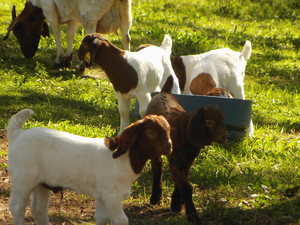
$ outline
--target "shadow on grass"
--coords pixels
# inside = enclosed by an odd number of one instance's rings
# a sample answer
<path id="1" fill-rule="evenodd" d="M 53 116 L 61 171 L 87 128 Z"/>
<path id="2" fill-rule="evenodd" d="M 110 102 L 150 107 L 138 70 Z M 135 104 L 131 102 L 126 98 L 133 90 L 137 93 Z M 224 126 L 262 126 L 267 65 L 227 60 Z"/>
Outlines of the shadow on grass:
<path id="1" fill-rule="evenodd" d="M 242 225 L 265 224 L 280 225 L 295 224 L 299 224 L 300 216 L 300 197 L 289 200 L 284 200 L 277 202 L 273 203 L 269 206 L 265 207 L 264 206 L 251 209 L 243 209 L 244 206 L 230 208 L 217 206 L 220 203 L 216 203 L 213 208 L 203 210 L 201 217 L 204 224 L 209 224 L 236 225 Z M 246 205 L 246 202 L 242 203 Z"/>
<path id="2" fill-rule="evenodd" d="M 1 110 L 0 114 L 3 118 L 7 118 L 7 120 L 14 114 L 18 111 L 25 108 L 30 108 L 36 111 L 36 115 L 34 117 L 39 121 L 45 123 L 49 122 L 49 120 L 55 123 L 64 120 L 68 120 L 72 123 L 78 123 L 86 125 L 92 125 L 101 126 L 102 124 L 109 125 L 113 127 L 117 127 L 119 125 L 116 119 L 118 116 L 118 110 L 113 108 L 104 107 L 83 101 L 57 97 L 32 92 L 28 92 L 19 97 L 6 95 L 7 96 L 0 96 L 0 106 Z M 100 120 L 99 115 L 103 115 Z"/>

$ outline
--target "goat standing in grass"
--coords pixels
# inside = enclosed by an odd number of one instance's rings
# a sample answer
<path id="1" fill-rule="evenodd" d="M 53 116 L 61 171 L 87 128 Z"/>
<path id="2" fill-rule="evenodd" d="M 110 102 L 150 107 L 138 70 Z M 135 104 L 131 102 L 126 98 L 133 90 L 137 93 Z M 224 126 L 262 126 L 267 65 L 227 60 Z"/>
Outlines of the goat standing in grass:
<path id="1" fill-rule="evenodd" d="M 173 151 L 168 157 L 168 158 L 173 180 L 175 184 L 175 188 L 172 194 L 171 205 L 171 210 L 177 213 L 181 211 L 182 205 L 186 206 L 185 207 L 188 221 L 199 225 L 201 222 L 196 209 L 192 200 L 192 187 L 188 181 L 188 173 L 195 159 L 198 155 L 201 149 L 205 146 L 215 142 L 226 145 L 227 137 L 227 132 L 224 123 L 224 117 L 222 112 L 219 108 L 211 106 L 200 107 L 199 109 L 191 112 L 186 112 L 175 98 L 170 94 L 170 89 L 172 86 L 172 77 L 169 77 L 166 83 L 162 89 L 162 92 L 154 96 L 148 105 L 146 112 L 146 115 L 150 114 L 163 115 L 167 120 L 171 127 L 171 137 L 173 145 Z M 150 200 L 151 204 L 156 204 L 162 199 L 162 172 L 163 162 L 160 156 L 155 159 L 151 160 L 153 176 L 153 183 L 151 199 Z"/>
<path id="2" fill-rule="evenodd" d="M 171 151 L 172 145 L 170 137 L 170 126 L 164 117 L 151 115 L 144 118 L 132 124 L 125 129 L 120 137 L 108 138 L 88 138 L 52 129 L 37 127 L 26 130 L 22 129 L 23 124 L 33 111 L 29 109 L 25 109 L 11 117 L 7 129 L 9 146 L 8 155 L 8 168 L 12 185 L 11 190 L 10 210 L 13 216 L 14 225 L 24 225 L 24 218 L 25 210 L 30 194 L 32 195 L 31 211 L 37 225 L 49 225 L 48 208 L 50 189 L 57 189 L 68 188 L 80 193 L 87 194 L 96 199 L 96 208 L 95 217 L 97 225 L 105 225 L 108 221 L 112 225 L 128 225 L 128 219 L 123 210 L 122 202 L 129 197 L 131 185 L 137 178 L 141 172 L 147 160 L 158 157 L 163 154 L 167 156 Z"/>
<path id="3" fill-rule="evenodd" d="M 131 104 L 131 99 L 136 98 L 140 104 L 140 108 L 139 112 L 141 117 L 143 117 L 147 106 L 151 99 L 151 93 L 159 91 L 167 79 L 168 76 L 172 75 L 174 80 L 172 92 L 177 94 L 180 93 L 179 84 L 171 65 L 170 58 L 172 44 L 172 40 L 167 34 L 165 37 L 160 47 L 154 46 L 149 47 L 137 52 L 125 51 L 117 47 L 97 33 L 85 35 L 78 52 L 79 59 L 85 62 L 88 67 L 92 65 L 93 63 L 102 67 L 114 87 L 115 94 L 118 100 L 118 106 L 121 119 L 120 124 L 120 133 L 129 123 L 129 115 Z"/>
<path id="4" fill-rule="evenodd" d="M 7 34 L 4 38 L 4 40 L 8 38 L 10 32 L 13 31 L 20 45 L 22 53 L 26 58 L 30 58 L 34 56 L 37 50 L 41 36 L 49 36 L 49 29 L 46 20 L 48 21 L 52 29 L 55 39 L 57 51 L 57 55 L 55 61 L 55 66 L 60 67 L 65 67 L 69 66 L 72 59 L 73 41 L 77 30 L 80 24 L 82 24 L 87 34 L 95 32 L 106 34 L 116 32 L 120 29 L 122 36 L 122 43 L 124 48 L 130 50 L 130 36 L 129 32 L 132 23 L 131 6 L 131 0 L 71 0 L 27 0 L 24 9 L 17 17 L 14 5 L 12 9 L 12 21 L 7 29 Z M 68 24 L 67 37 L 67 49 L 65 54 L 61 43 L 61 35 L 59 27 L 62 24 Z"/>

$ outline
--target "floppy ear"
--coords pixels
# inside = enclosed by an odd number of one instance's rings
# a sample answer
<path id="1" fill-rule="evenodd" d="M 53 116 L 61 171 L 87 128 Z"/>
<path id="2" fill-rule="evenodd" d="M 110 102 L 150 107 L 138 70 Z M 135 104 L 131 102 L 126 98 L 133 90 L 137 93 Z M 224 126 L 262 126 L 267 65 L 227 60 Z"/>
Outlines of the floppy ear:
<path id="1" fill-rule="evenodd" d="M 202 142 L 203 139 L 205 139 L 205 125 L 203 120 L 205 108 L 201 108 L 200 109 L 190 114 L 188 123 L 187 128 L 187 139 L 192 143 L 197 146 L 200 146 Z"/>
<path id="2" fill-rule="evenodd" d="M 112 153 L 113 158 L 117 158 L 124 154 L 130 149 L 133 147 L 137 139 L 140 132 L 140 130 L 142 126 L 142 124 L 137 122 L 133 124 L 124 129 L 120 137 L 119 138 L 119 143 L 117 149 Z"/>

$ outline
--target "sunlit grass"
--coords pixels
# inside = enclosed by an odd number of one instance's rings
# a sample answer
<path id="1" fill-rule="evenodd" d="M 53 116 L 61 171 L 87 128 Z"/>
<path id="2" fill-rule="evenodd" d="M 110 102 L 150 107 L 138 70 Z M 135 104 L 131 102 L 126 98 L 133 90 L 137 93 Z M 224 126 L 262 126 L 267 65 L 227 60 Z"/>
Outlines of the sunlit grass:
<path id="1" fill-rule="evenodd" d="M 247 66 L 245 81 L 246 98 L 253 101 L 253 118 L 255 129 L 255 135 L 240 142 L 231 142 L 229 151 L 216 144 L 207 147 L 201 151 L 191 170 L 190 179 L 194 189 L 194 201 L 204 224 L 300 224 L 299 192 L 291 199 L 285 195 L 285 189 L 300 185 L 300 63 L 299 4 L 297 0 L 282 1 L 278 0 L 273 1 L 235 0 L 226 1 L 208 0 L 201 1 L 149 0 L 133 1 L 132 51 L 142 43 L 160 44 L 166 32 L 173 38 L 173 54 L 178 55 L 196 54 L 225 46 L 240 52 L 246 40 L 252 41 L 253 52 Z M 89 137 L 111 137 L 119 132 L 119 118 L 116 99 L 111 84 L 99 68 L 88 69 L 84 74 L 91 77 L 82 77 L 73 69 L 78 62 L 76 52 L 85 33 L 80 29 L 75 39 L 73 68 L 68 69 L 54 70 L 52 66 L 56 55 L 54 37 L 42 39 L 36 56 L 32 59 L 24 59 L 13 34 L 0 45 L 0 129 L 4 129 L 10 116 L 24 108 L 32 108 L 36 113 L 25 123 L 25 128 L 40 126 L 62 130 Z M 168 211 L 173 185 L 165 158 L 165 165 L 164 175 L 164 198 L 160 206 L 152 206 L 148 204 L 151 191 L 151 166 L 147 164 L 141 176 L 132 186 L 133 192 L 131 196 L 125 203 L 125 210 L 129 214 L 130 224 L 186 224 L 184 214 L 174 215 Z M 24 2 L 19 0 L 7 3 L 0 3 L 0 38 L 4 37 L 11 18 L 10 12 L 13 3 L 17 5 L 17 14 L 22 10 Z M 52 220 L 65 221 L 76 224 L 94 224 L 93 218 L 79 221 L 75 204 L 73 212 L 50 212 Z M 106 37 L 121 48 L 120 36 L 113 34 Z M 81 202 L 87 200 L 80 195 L 77 200 Z M 67 199 L 70 204 L 69 198 L 77 198 L 71 193 Z M 0 151 L 0 156 L 6 155 L 7 151 Z M 0 168 L 6 168 L 5 164 L 0 164 Z M 137 120 L 132 114 L 131 121 Z M 65 33 L 61 33 L 65 40 Z"/>

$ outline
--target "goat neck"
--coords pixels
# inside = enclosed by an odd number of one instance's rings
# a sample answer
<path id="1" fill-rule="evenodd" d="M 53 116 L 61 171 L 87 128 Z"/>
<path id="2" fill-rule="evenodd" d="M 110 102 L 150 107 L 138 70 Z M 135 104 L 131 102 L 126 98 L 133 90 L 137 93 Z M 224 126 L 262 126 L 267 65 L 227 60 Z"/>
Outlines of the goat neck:
<path id="1" fill-rule="evenodd" d="M 94 33 L 95 34 L 90 34 L 85 37 L 82 43 L 78 54 L 80 60 L 84 60 L 86 54 L 90 51 L 91 57 L 90 55 L 91 60 L 88 64 L 96 63 L 98 65 L 104 70 L 116 91 L 122 93 L 128 93 L 132 89 L 136 87 L 138 83 L 138 75 L 136 71 L 130 64 L 124 56 L 129 52 L 120 49 L 107 40 L 101 37 L 101 35 Z"/>
<path id="2" fill-rule="evenodd" d="M 186 83 L 187 78 L 186 75 L 186 69 L 182 59 L 183 58 L 179 56 L 175 56 L 171 55 L 170 57 L 172 66 L 175 73 L 178 78 L 180 87 L 180 90 L 183 91 Z"/>

